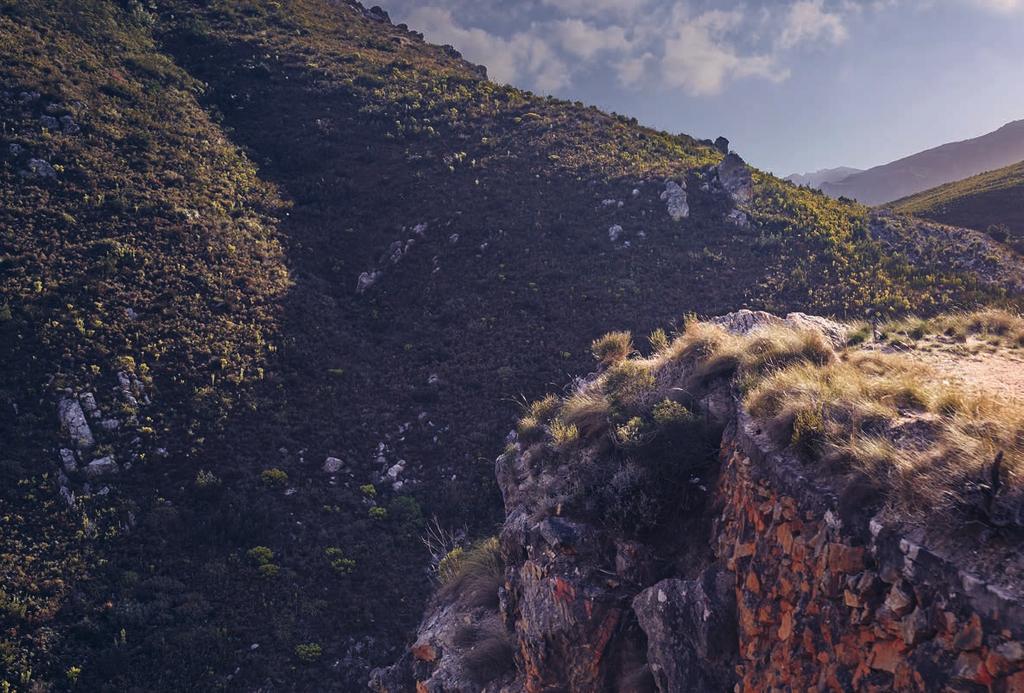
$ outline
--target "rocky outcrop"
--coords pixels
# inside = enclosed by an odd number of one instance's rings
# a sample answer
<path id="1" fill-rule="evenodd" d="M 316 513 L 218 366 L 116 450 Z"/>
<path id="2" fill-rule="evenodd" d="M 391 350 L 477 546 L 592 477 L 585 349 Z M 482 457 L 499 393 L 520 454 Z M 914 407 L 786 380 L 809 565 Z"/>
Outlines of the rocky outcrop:
<path id="1" fill-rule="evenodd" d="M 629 478 L 641 474 L 629 449 L 616 451 L 608 441 L 593 443 L 570 460 L 549 454 L 548 444 L 514 439 L 495 466 L 507 513 L 499 541 L 506 566 L 497 609 L 475 610 L 450 594 L 436 597 L 417 639 L 403 661 L 375 675 L 379 691 L 700 691 L 829 690 L 1024 691 L 1024 595 L 995 561 L 976 560 L 981 547 L 961 539 L 942 542 L 919 527 L 903 524 L 878 510 L 870 485 L 829 472 L 827 466 L 781 447 L 743 410 L 727 381 L 710 384 L 699 401 L 710 423 L 724 424 L 714 462 L 702 467 L 694 449 L 671 448 L 672 472 L 684 482 L 672 489 L 679 513 L 661 517 L 654 531 L 638 531 L 622 523 L 617 502 L 628 496 Z M 514 669 L 486 681 L 467 675 L 476 641 L 458 635 L 488 622 L 515 646 Z M 744 334 L 776 324 L 817 329 L 837 344 L 846 337 L 840 324 L 795 313 L 784 318 L 742 310 L 716 321 L 730 330 Z M 607 487 L 614 491 L 607 502 L 595 500 Z M 629 507 L 634 515 L 648 511 L 642 502 Z M 604 478 L 595 469 L 618 467 Z M 996 548 L 1003 561 L 1013 552 Z"/>
<path id="2" fill-rule="evenodd" d="M 648 640 L 647 659 L 658 691 L 726 690 L 731 686 L 737 650 L 735 575 L 716 562 L 695 579 L 683 580 L 676 578 L 666 579 L 643 591 L 632 601 L 632 607 Z"/>
<path id="3" fill-rule="evenodd" d="M 763 311 L 754 311 L 743 309 L 721 316 L 711 318 L 709 322 L 723 327 L 730 332 L 741 335 L 746 335 L 759 329 L 772 326 L 786 326 L 799 329 L 808 329 L 820 332 L 824 336 L 836 347 L 841 347 L 846 343 L 847 329 L 843 324 L 818 316 L 813 316 L 802 313 L 790 313 L 783 318 L 774 315 Z"/>
<path id="4" fill-rule="evenodd" d="M 753 200 L 753 181 L 751 171 L 743 159 L 737 153 L 728 153 L 717 167 L 718 178 L 721 185 L 737 205 L 747 205 Z"/>

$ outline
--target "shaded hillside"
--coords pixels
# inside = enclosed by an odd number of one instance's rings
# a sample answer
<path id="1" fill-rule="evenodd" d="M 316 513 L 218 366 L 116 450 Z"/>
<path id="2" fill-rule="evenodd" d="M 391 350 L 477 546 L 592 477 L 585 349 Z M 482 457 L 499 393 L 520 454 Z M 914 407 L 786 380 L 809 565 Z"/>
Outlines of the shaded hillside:
<path id="1" fill-rule="evenodd" d="M 1024 161 L 1007 167 L 945 185 L 894 202 L 890 205 L 895 210 L 939 222 L 986 231 L 992 227 L 1004 227 L 992 229 L 994 236 L 1000 240 L 1007 241 L 1019 249 L 1024 238 Z"/>
<path id="2" fill-rule="evenodd" d="M 20 689 L 40 681 L 92 690 L 354 689 L 373 665 L 392 659 L 416 622 L 431 581 L 421 537 L 431 515 L 447 528 L 489 529 L 501 516 L 490 460 L 522 398 L 539 396 L 587 365 L 590 340 L 614 324 L 645 333 L 690 311 L 716 314 L 737 305 L 858 315 L 868 310 L 924 311 L 1005 299 L 1003 275 L 1020 269 L 982 244 L 964 250 L 985 258 L 984 272 L 932 244 L 934 233 L 893 225 L 879 242 L 866 207 L 838 203 L 749 169 L 706 143 L 641 127 L 630 119 L 492 84 L 480 68 L 353 3 L 326 0 L 102 2 L 0 2 L 0 104 L 3 110 L 0 180 L 0 434 L 0 523 L 0 679 Z"/>
<path id="3" fill-rule="evenodd" d="M 822 189 L 831 196 L 854 199 L 868 205 L 879 205 L 945 184 L 1006 166 L 1024 159 L 1024 121 L 1014 121 L 991 133 L 975 138 L 943 145 L 848 177 L 839 182 L 823 185 Z"/>

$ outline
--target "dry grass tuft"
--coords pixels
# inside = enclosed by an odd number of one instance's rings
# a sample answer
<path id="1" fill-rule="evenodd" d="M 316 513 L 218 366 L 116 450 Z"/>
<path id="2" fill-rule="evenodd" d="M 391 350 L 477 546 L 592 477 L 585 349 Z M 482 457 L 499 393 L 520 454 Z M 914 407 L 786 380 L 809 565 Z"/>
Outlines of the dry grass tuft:
<path id="1" fill-rule="evenodd" d="M 440 592 L 445 597 L 459 600 L 462 604 L 473 607 L 498 607 L 498 591 L 504 582 L 504 572 L 505 566 L 498 539 L 492 537 L 476 543 L 466 549 L 459 551 L 458 555 L 453 557 L 453 564 L 447 567 Z"/>
<path id="2" fill-rule="evenodd" d="M 593 341 L 592 346 L 592 352 L 596 360 L 604 366 L 609 366 L 625 360 L 634 350 L 631 333 L 626 331 L 611 332 Z"/>
<path id="3" fill-rule="evenodd" d="M 988 340 L 991 344 L 1013 348 L 1024 347 L 1024 317 L 1008 310 L 995 308 L 988 308 L 976 311 L 952 313 L 929 319 L 924 319 L 912 317 L 886 323 L 881 326 L 881 333 L 889 337 L 901 335 L 916 341 L 930 335 L 941 335 L 961 341 L 965 341 L 970 337 Z"/>
<path id="4" fill-rule="evenodd" d="M 513 639 L 501 621 L 500 616 L 495 615 L 476 624 L 464 626 L 456 633 L 455 644 L 462 649 L 462 661 L 471 679 L 476 683 L 481 685 L 497 679 L 515 667 L 515 651 Z"/>
<path id="5" fill-rule="evenodd" d="M 596 388 L 591 388 L 572 395 L 564 403 L 558 418 L 566 425 L 574 426 L 577 430 L 580 440 L 584 442 L 592 441 L 601 435 L 607 430 L 610 411 L 610 406 L 606 397 Z"/>

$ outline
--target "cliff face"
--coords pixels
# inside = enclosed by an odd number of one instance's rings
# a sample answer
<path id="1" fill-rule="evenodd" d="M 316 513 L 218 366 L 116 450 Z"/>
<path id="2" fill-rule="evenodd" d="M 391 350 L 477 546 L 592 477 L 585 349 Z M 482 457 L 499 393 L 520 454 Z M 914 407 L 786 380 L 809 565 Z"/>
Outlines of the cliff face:
<path id="1" fill-rule="evenodd" d="M 707 429 L 721 437 L 711 458 L 696 442 L 669 452 L 684 483 L 670 490 L 674 505 L 658 517 L 658 528 L 640 532 L 617 521 L 613 505 L 594 515 L 568 499 L 582 484 L 580 469 L 551 465 L 540 444 L 514 442 L 495 464 L 507 515 L 500 536 L 504 568 L 496 608 L 481 609 L 452 589 L 438 594 L 412 648 L 398 665 L 376 672 L 372 686 L 381 691 L 567 690 L 571 691 L 802 690 L 1024 690 L 1024 601 L 1005 573 L 968 558 L 962 541 L 934 542 L 926 532 L 882 513 L 858 483 L 823 471 L 820 465 L 776 444 L 761 423 L 748 415 L 727 378 L 706 384 L 697 403 Z M 573 463 L 586 468 L 591 462 L 613 466 L 616 453 L 596 443 Z M 480 668 L 483 651 L 508 658 L 490 670 Z M 611 477 L 610 485 L 620 490 L 629 462 Z M 469 637 L 490 621 L 488 638 Z M 728 320 L 733 329 L 750 329 L 749 321 Z"/>

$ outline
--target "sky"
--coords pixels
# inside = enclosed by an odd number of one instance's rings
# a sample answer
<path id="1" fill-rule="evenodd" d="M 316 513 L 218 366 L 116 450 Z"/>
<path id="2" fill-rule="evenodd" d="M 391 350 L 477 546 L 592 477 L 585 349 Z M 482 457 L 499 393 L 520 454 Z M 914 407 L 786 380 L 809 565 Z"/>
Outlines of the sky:
<path id="1" fill-rule="evenodd" d="M 393 20 L 423 33 L 429 42 L 454 45 L 470 61 L 486 65 L 491 79 L 635 117 L 646 125 L 703 138 L 728 137 L 735 150 L 756 166 L 782 176 L 836 166 L 873 167 L 943 143 L 985 134 L 1012 120 L 1024 119 L 1024 0 L 383 0 Z"/>

